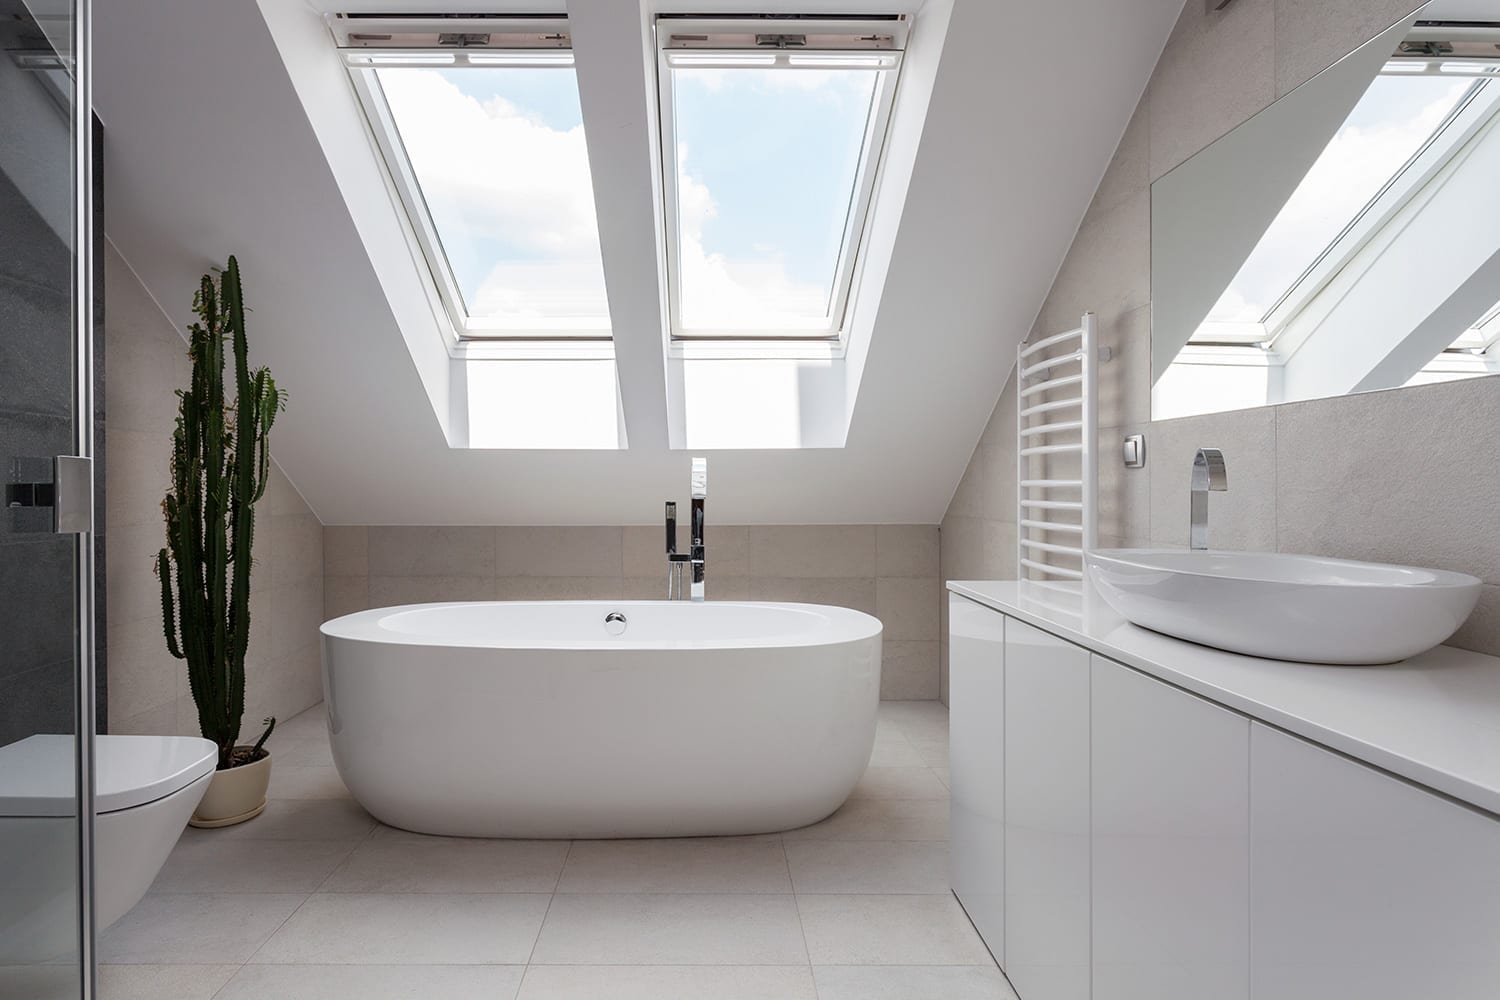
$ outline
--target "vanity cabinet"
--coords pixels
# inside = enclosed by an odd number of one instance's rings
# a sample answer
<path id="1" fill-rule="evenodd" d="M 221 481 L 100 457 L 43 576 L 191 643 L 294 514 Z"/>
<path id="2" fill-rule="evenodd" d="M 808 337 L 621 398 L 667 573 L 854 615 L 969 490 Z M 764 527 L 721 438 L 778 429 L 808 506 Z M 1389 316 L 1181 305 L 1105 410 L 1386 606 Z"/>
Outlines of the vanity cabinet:
<path id="1" fill-rule="evenodd" d="M 1089 832 L 1090 760 L 1089 745 L 1090 653 L 1015 619 L 1005 621 L 1004 666 L 1004 800 L 1005 970 L 1017 992 L 1026 1000 L 1087 1000 L 1090 996 L 1090 865 Z"/>
<path id="2" fill-rule="evenodd" d="M 1250 722 L 1247 718 L 1097 655 L 1092 658 L 1092 975 L 1094 1000 L 1244 1000 L 1249 991 L 1249 818 Z"/>
<path id="3" fill-rule="evenodd" d="M 1256 1000 L 1325 1000 L 1334 996 L 1364 1000 L 1491 1000 L 1500 995 L 1500 823 L 1486 815 L 1267 726 L 1253 724 L 1251 738 L 1252 997 Z"/>
<path id="4" fill-rule="evenodd" d="M 952 885 L 969 916 L 999 964 L 1004 964 L 1004 725 L 1004 641 L 1007 618 L 962 597 L 949 596 L 949 660 L 950 708 L 951 854 Z"/>

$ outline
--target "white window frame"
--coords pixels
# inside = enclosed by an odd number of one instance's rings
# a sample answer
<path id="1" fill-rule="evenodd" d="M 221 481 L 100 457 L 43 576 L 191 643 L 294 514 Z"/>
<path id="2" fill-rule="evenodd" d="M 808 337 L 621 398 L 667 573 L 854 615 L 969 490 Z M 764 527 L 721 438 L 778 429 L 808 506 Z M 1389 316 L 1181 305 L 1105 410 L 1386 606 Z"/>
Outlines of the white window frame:
<path id="1" fill-rule="evenodd" d="M 336 17 L 330 21 L 340 56 L 358 98 L 369 133 L 411 229 L 425 269 L 441 303 L 443 316 L 451 325 L 459 353 L 474 358 L 537 357 L 536 349 L 524 345 L 545 342 L 546 354 L 562 357 L 593 357 L 608 354 L 612 333 L 608 314 L 599 323 L 585 324 L 570 318 L 521 328 L 492 319 L 470 315 L 375 71 L 388 67 L 547 67 L 572 70 L 575 64 L 565 15 L 529 17 L 397 18 Z M 466 39 L 446 45 L 436 42 L 439 35 Z"/>
<path id="2" fill-rule="evenodd" d="M 665 246 L 668 323 L 672 355 L 680 357 L 838 357 L 844 354 L 863 257 L 863 242 L 878 198 L 879 180 L 909 26 L 909 18 L 825 19 L 760 17 L 693 18 L 659 15 L 655 21 L 660 165 Z M 748 54 L 776 57 L 775 63 L 794 73 L 793 61 L 806 68 L 836 68 L 853 64 L 879 71 L 840 248 L 827 324 L 819 328 L 766 330 L 688 328 L 682 324 L 675 112 L 672 66 L 689 60 L 696 67 L 743 67 Z M 757 35 L 805 35 L 806 47 L 776 48 L 756 44 Z"/>

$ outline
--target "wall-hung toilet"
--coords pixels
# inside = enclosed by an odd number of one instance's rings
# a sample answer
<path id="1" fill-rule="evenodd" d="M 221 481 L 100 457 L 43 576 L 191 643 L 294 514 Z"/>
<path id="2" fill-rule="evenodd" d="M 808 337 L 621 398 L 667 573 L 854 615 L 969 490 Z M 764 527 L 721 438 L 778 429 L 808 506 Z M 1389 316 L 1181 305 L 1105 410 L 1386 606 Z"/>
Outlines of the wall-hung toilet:
<path id="1" fill-rule="evenodd" d="M 74 760 L 75 741 L 73 736 L 42 734 L 0 748 L 0 963 L 43 961 L 76 950 L 76 900 L 77 833 Z M 96 738 L 95 902 L 97 927 L 102 930 L 120 918 L 140 900 L 162 867 L 212 778 L 218 755 L 213 742 L 195 737 L 102 735 Z"/>

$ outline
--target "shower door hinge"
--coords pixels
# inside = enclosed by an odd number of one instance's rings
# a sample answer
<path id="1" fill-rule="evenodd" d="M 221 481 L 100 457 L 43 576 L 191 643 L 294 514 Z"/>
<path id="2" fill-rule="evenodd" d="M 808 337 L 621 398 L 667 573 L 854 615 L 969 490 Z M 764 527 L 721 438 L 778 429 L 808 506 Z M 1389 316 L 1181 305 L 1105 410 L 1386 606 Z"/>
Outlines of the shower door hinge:
<path id="1" fill-rule="evenodd" d="M 50 460 L 39 458 L 18 458 L 11 461 L 10 480 L 5 486 L 5 506 L 13 512 L 15 530 L 69 534 L 90 532 L 93 528 L 93 467 L 91 458 L 76 456 L 57 456 Z M 51 480 L 44 479 L 50 465 Z M 51 517 L 47 518 L 43 512 L 50 508 Z"/>

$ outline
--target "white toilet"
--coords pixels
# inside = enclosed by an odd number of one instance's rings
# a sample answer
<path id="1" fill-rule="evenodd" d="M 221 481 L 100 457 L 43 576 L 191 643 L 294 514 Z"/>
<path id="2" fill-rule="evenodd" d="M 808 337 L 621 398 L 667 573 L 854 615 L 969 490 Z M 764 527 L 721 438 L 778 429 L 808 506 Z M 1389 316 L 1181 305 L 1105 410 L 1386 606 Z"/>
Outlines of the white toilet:
<path id="1" fill-rule="evenodd" d="M 43 734 L 0 747 L 0 963 L 35 962 L 68 953 L 76 947 L 76 810 L 73 736 Z M 197 737 L 102 735 L 96 738 L 95 906 L 97 926 L 101 931 L 124 915 L 141 899 L 161 868 L 211 781 L 218 754 L 213 742 Z"/>

